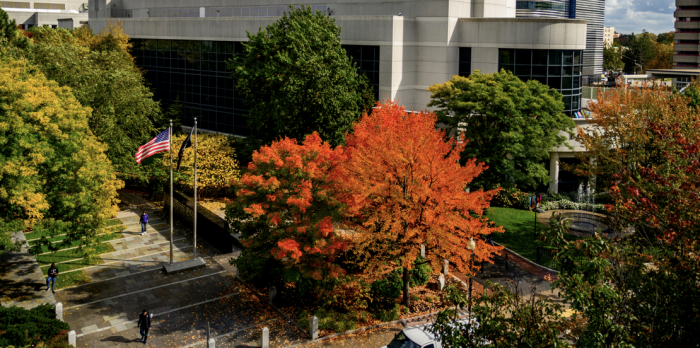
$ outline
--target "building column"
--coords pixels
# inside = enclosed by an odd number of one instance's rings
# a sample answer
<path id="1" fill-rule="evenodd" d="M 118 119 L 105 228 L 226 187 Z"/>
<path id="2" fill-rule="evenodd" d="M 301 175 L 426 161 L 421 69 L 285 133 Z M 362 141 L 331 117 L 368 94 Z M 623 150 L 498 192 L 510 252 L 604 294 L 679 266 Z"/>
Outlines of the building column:
<path id="1" fill-rule="evenodd" d="M 559 152 L 550 152 L 550 180 L 549 193 L 558 193 L 559 166 Z"/>

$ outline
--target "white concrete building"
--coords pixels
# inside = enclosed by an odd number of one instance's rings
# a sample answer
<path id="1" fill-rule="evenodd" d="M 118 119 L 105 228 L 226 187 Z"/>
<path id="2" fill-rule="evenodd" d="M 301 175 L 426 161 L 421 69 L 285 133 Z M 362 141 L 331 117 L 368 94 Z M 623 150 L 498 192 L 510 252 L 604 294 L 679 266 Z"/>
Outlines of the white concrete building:
<path id="1" fill-rule="evenodd" d="M 536 79 L 565 94 L 566 112 L 571 115 L 580 109 L 581 97 L 582 53 L 586 46 L 587 21 L 561 18 L 516 18 L 516 0 L 385 0 L 381 2 L 366 0 L 306 0 L 306 4 L 331 16 L 342 29 L 341 42 L 349 54 L 369 77 L 379 99 L 390 98 L 406 105 L 408 109 L 425 109 L 430 99 L 429 86 L 447 81 L 454 75 L 469 75 L 475 68 L 489 74 L 504 68 L 525 80 Z M 167 104 L 178 98 L 185 108 L 183 124 L 189 126 L 198 115 L 202 129 L 240 135 L 250 134 L 250 127 L 245 123 L 243 98 L 235 93 L 234 84 L 223 62 L 241 49 L 240 43 L 247 41 L 246 31 L 255 32 L 274 22 L 291 4 L 298 5 L 298 1 L 280 0 L 200 0 L 196 1 L 136 0 L 90 0 L 90 27 L 97 33 L 111 20 L 122 20 L 125 32 L 134 40 L 134 54 L 139 65 L 149 72 L 147 77 L 155 89 L 156 97 Z M 574 157 L 569 148 L 553 149 L 553 157 Z"/>
<path id="2" fill-rule="evenodd" d="M 59 20 L 62 27 L 72 29 L 88 23 L 88 0 L 50 0 L 30 1 L 27 0 L 23 1 L 0 1 L 0 8 L 8 13 L 10 20 L 14 20 L 25 29 L 35 26 L 49 26 L 55 28 L 59 27 Z"/>
<path id="3" fill-rule="evenodd" d="M 610 47 L 613 45 L 613 41 L 615 37 L 615 28 L 613 27 L 604 27 L 604 33 L 603 38 L 604 44 L 606 47 Z"/>

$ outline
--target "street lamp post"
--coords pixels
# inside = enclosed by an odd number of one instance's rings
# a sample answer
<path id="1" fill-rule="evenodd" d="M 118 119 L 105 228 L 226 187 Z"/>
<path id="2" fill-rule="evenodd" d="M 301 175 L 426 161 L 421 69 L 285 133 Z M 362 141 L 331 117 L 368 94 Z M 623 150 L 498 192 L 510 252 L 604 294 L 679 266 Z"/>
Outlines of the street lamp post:
<path id="1" fill-rule="evenodd" d="M 470 325 L 471 323 L 471 306 L 472 300 L 471 302 L 472 290 L 473 275 L 471 272 L 473 272 L 474 257 L 475 243 L 471 236 L 468 244 L 468 248 L 471 252 L 470 273 L 469 284 L 468 307 L 469 317 Z"/>

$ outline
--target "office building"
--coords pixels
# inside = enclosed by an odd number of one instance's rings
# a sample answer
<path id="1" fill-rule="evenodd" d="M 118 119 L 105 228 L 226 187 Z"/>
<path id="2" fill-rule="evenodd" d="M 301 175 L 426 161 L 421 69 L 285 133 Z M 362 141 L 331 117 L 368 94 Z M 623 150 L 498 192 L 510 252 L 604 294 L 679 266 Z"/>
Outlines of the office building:
<path id="1" fill-rule="evenodd" d="M 614 39 L 616 38 L 615 33 L 615 28 L 613 27 L 604 27 L 604 34 L 603 39 L 605 48 L 606 47 L 611 47 L 613 44 Z"/>
<path id="2" fill-rule="evenodd" d="M 587 21 L 567 18 L 516 18 L 516 0 L 391 0 L 379 2 L 368 0 L 309 0 L 304 3 L 334 18 L 342 30 L 341 44 L 371 81 L 378 99 L 388 98 L 405 104 L 408 109 L 425 109 L 430 100 L 429 86 L 447 81 L 454 75 L 468 75 L 475 69 L 489 74 L 502 68 L 512 71 L 523 80 L 535 79 L 564 93 L 565 112 L 572 116 L 581 106 L 583 59 L 585 54 Z M 224 61 L 242 50 L 242 42 L 247 41 L 246 31 L 255 32 L 278 19 L 290 4 L 300 5 L 288 0 L 261 0 L 254 2 L 239 0 L 166 1 L 162 0 L 90 0 L 90 27 L 98 33 L 111 20 L 121 20 L 125 31 L 133 40 L 137 64 L 146 70 L 156 96 L 166 104 L 178 99 L 184 106 L 183 126 L 191 126 L 196 116 L 202 129 L 245 136 L 252 132 L 245 119 L 246 108 L 243 96 L 238 94 Z M 570 148 L 556 149 L 564 157 L 573 157 Z"/>
<path id="3" fill-rule="evenodd" d="M 680 90 L 691 82 L 692 79 L 699 79 L 700 72 L 700 0 L 676 0 L 676 10 L 674 13 L 675 21 L 674 48 L 673 65 L 672 69 L 648 69 L 647 74 L 656 79 L 672 78 L 674 86 Z"/>
<path id="4" fill-rule="evenodd" d="M 583 69 L 584 81 L 590 75 L 602 74 L 604 38 L 604 20 L 605 0 L 557 0 L 539 1 L 517 0 L 516 5 L 516 17 L 521 18 L 559 18 L 582 19 L 587 21 L 586 38 L 586 47 L 583 52 Z"/>
<path id="5" fill-rule="evenodd" d="M 2 0 L 0 3 L 0 8 L 8 13 L 9 19 L 14 20 L 25 29 L 35 26 L 48 26 L 53 28 L 62 27 L 72 29 L 88 23 L 88 5 L 87 0 L 59 0 L 21 1 L 6 1 Z"/>

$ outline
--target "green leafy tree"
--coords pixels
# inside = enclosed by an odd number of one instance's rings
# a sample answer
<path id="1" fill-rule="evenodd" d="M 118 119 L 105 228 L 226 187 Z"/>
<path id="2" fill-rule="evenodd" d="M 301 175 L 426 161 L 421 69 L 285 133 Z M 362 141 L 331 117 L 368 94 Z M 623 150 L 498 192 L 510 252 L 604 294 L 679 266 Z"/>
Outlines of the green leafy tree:
<path id="1" fill-rule="evenodd" d="M 340 29 L 332 18 L 319 11 L 313 12 L 310 7 L 294 9 L 290 7 L 289 11 L 276 22 L 255 34 L 248 33 L 249 40 L 242 55 L 233 58 L 228 65 L 236 82 L 236 87 L 245 97 L 250 109 L 247 122 L 257 131 L 255 136 L 267 143 L 285 136 L 300 139 L 314 131 L 333 146 L 343 143 L 345 134 L 362 114 L 363 110 L 370 109 L 374 102 L 372 89 L 366 76 L 358 74 L 358 69 L 340 45 Z"/>
<path id="2" fill-rule="evenodd" d="M 700 183 L 700 136 L 696 105 L 692 105 L 691 97 L 665 91 L 659 86 L 642 89 L 616 88 L 600 95 L 597 103 L 591 105 L 593 116 L 590 121 L 596 132 L 579 131 L 579 140 L 596 162 L 582 163 L 577 170 L 586 176 L 596 175 L 598 181 L 604 181 L 613 203 L 605 205 L 609 215 L 608 224 L 615 231 L 634 232 L 616 241 L 598 236 L 578 242 L 569 242 L 564 237 L 568 229 L 567 221 L 552 220 L 550 241 L 559 252 L 555 258 L 560 267 L 559 278 L 554 284 L 586 321 L 571 339 L 580 347 L 684 347 L 697 346 L 696 327 L 700 326 L 700 263 L 698 243 L 700 239 L 700 200 L 696 191 Z"/>
<path id="3" fill-rule="evenodd" d="M 464 293 L 452 285 L 446 289 L 448 300 L 458 308 L 465 308 L 470 300 L 474 302 L 472 313 L 478 322 L 478 326 L 458 316 L 454 307 L 441 311 L 437 316 L 430 330 L 441 337 L 442 346 L 446 348 L 487 347 L 501 348 L 510 347 L 567 347 L 571 346 L 560 337 L 568 324 L 561 317 L 563 306 L 537 296 L 534 286 L 529 297 L 523 295 L 520 284 L 514 283 L 507 287 L 492 283 L 487 280 L 491 293 L 470 298 Z"/>
<path id="4" fill-rule="evenodd" d="M 8 40 L 9 41 L 15 39 L 15 33 L 17 29 L 17 25 L 15 20 L 10 20 L 8 14 L 0 8 L 0 36 Z"/>
<path id="5" fill-rule="evenodd" d="M 32 28 L 36 44 L 31 45 L 28 55 L 47 77 L 57 82 L 62 86 L 71 87 L 74 95 L 83 106 L 93 108 L 88 122 L 92 132 L 108 145 L 107 154 L 119 173 L 144 176 L 146 172 L 142 166 L 137 165 L 133 157 L 138 148 L 149 140 L 156 131 L 156 124 L 160 129 L 165 127 L 160 104 L 153 100 L 153 95 L 145 83 L 144 77 L 135 65 L 131 56 L 122 49 L 124 38 L 117 38 L 111 32 L 104 37 L 98 35 L 89 39 L 83 37 L 90 34 L 81 32 L 81 39 L 76 38 L 71 32 L 64 29 Z M 82 43 L 90 45 L 92 49 Z"/>
<path id="6" fill-rule="evenodd" d="M 69 89 L 49 80 L 40 72 L 26 61 L 0 57 L 0 222 L 0 227 L 13 229 L 0 231 L 4 233 L 18 230 L 18 223 L 44 233 L 46 237 L 66 233 L 66 244 L 79 240 L 83 252 L 88 255 L 97 239 L 97 234 L 104 231 L 105 220 L 114 217 L 118 210 L 116 192 L 124 184 L 116 178 L 113 167 L 105 154 L 106 146 L 89 130 L 90 109 L 80 105 Z"/>
<path id="7" fill-rule="evenodd" d="M 654 35 L 644 31 L 642 34 L 631 34 L 627 43 L 628 50 L 624 52 L 623 59 L 625 66 L 625 73 L 641 73 L 646 70 L 647 64 L 653 60 L 656 55 L 656 50 L 654 46 L 654 43 L 656 39 Z"/>
<path id="8" fill-rule="evenodd" d="M 619 45 L 614 45 L 610 46 L 605 46 L 603 52 L 603 69 L 611 71 L 621 71 L 624 67 L 623 56 L 624 48 Z"/>
<path id="9" fill-rule="evenodd" d="M 487 165 L 488 169 L 472 182 L 472 187 L 491 189 L 500 186 L 510 188 L 517 186 L 524 189 L 532 189 L 549 182 L 549 172 L 545 162 L 549 157 L 549 150 L 556 146 L 562 146 L 566 138 L 561 131 L 568 132 L 574 128 L 574 122 L 562 112 L 564 107 L 560 93 L 536 81 L 524 82 L 510 72 L 504 70 L 491 74 L 474 73 L 468 77 L 455 76 L 448 82 L 431 86 L 428 90 L 432 92 L 431 101 L 427 106 L 438 107 L 438 124 L 447 128 L 449 134 L 454 135 L 463 130 L 468 141 L 462 154 L 462 162 L 475 158 Z"/>

